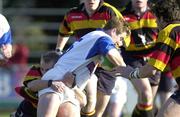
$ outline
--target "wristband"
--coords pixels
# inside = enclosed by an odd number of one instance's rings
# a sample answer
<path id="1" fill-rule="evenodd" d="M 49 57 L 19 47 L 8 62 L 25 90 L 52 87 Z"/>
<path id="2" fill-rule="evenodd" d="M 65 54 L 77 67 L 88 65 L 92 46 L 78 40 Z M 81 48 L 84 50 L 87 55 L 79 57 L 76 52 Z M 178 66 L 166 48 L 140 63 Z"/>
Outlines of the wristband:
<path id="1" fill-rule="evenodd" d="M 55 51 L 61 55 L 63 52 L 62 53 L 61 49 L 57 48 Z"/>
<path id="2" fill-rule="evenodd" d="M 57 47 L 56 52 L 60 52 L 62 51 L 58 48 Z"/>
<path id="3" fill-rule="evenodd" d="M 129 74 L 129 78 L 130 80 L 133 79 L 140 79 L 139 70 L 139 68 L 137 68 Z"/>
<path id="4" fill-rule="evenodd" d="M 48 83 L 48 87 L 51 87 L 52 83 L 53 80 L 49 80 Z"/>
<path id="5" fill-rule="evenodd" d="M 59 55 L 63 54 L 64 53 L 60 50 L 62 49 L 57 48 L 56 51 Z"/>

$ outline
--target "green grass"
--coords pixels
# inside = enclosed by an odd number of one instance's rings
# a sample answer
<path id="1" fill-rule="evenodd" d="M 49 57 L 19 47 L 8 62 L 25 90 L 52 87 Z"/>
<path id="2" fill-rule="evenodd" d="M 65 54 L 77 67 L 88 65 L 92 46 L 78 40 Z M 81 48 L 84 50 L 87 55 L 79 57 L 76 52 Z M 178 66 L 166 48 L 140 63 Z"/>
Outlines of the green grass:
<path id="1" fill-rule="evenodd" d="M 9 117 L 10 116 L 10 112 L 1 112 L 0 115 L 0 117 Z"/>
<path id="2" fill-rule="evenodd" d="M 0 110 L 0 117 L 10 117 L 10 114 L 15 111 L 11 109 L 12 110 Z"/>
<path id="3" fill-rule="evenodd" d="M 9 117 L 9 114 L 3 113 L 5 114 L 0 114 L 1 117 Z"/>

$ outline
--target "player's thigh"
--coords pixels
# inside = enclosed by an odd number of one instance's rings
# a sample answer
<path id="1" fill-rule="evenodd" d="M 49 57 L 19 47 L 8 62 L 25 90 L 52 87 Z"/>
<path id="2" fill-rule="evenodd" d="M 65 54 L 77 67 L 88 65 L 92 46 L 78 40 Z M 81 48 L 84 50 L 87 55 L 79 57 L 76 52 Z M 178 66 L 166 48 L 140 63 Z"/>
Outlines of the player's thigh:
<path id="1" fill-rule="evenodd" d="M 152 104 L 153 100 L 153 96 L 152 89 L 149 82 L 148 78 L 143 78 L 145 79 L 137 79 L 132 81 L 135 88 L 138 94 L 138 103 L 141 103 L 144 104 L 142 103 L 147 104 Z"/>
<path id="2" fill-rule="evenodd" d="M 151 91 L 152 94 L 151 88 L 151 84 L 150 86 L 149 79 L 147 78 L 143 78 L 145 79 L 137 79 L 131 80 L 132 83 L 135 88 L 139 94 L 143 92 L 144 91 Z"/>
<path id="3" fill-rule="evenodd" d="M 99 113 L 103 114 L 103 112 L 104 112 L 107 105 L 110 99 L 110 96 L 112 95 L 107 95 L 104 93 L 98 90 L 97 93 L 97 99 L 96 108 L 96 112 Z"/>
<path id="4" fill-rule="evenodd" d="M 93 75 L 89 80 L 85 88 L 86 94 L 88 98 L 93 98 L 93 96 L 96 100 L 97 86 L 97 79 L 96 75 Z"/>
<path id="5" fill-rule="evenodd" d="M 59 106 L 61 103 L 61 101 L 59 95 L 55 93 L 44 93 L 46 94 L 42 94 L 39 98 L 37 112 L 37 116 L 40 117 L 51 117 L 56 116 L 56 115 L 58 111 Z"/>
<path id="6" fill-rule="evenodd" d="M 70 102 L 66 102 L 62 104 L 61 104 L 58 111 L 57 117 L 80 117 L 80 108 L 77 107 L 77 106 Z"/>
<path id="7" fill-rule="evenodd" d="M 174 99 L 170 98 L 169 98 L 165 104 L 164 103 L 163 107 L 161 107 L 160 111 L 158 113 L 157 117 L 179 117 L 180 115 L 180 104 L 177 103 Z"/>

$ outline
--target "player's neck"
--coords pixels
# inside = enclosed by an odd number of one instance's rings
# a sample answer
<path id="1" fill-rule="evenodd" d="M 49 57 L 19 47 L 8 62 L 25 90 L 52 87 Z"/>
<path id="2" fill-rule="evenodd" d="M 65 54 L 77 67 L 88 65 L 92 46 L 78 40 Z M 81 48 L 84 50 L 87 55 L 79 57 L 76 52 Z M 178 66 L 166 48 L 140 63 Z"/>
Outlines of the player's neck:
<path id="1" fill-rule="evenodd" d="M 135 14 L 139 16 L 140 16 L 146 12 L 148 8 L 146 5 L 145 7 L 139 8 L 134 8 Z"/>
<path id="2" fill-rule="evenodd" d="M 88 16 L 92 16 L 95 12 L 95 10 L 90 10 L 86 9 L 86 11 L 88 15 Z"/>

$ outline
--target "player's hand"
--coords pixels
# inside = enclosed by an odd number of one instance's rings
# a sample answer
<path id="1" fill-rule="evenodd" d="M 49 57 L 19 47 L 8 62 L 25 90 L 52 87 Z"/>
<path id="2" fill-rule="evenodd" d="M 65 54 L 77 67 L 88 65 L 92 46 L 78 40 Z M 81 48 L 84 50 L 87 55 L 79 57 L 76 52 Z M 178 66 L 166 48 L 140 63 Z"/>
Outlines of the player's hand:
<path id="1" fill-rule="evenodd" d="M 73 84 L 75 79 L 75 75 L 73 73 L 69 72 L 67 72 L 64 76 L 64 77 L 62 81 L 67 87 L 71 88 Z"/>
<path id="2" fill-rule="evenodd" d="M 61 93 L 63 93 L 65 88 L 65 84 L 62 82 L 57 80 L 53 80 L 55 81 L 52 81 L 51 88 L 55 91 Z"/>
<path id="3" fill-rule="evenodd" d="M 118 75 L 124 77 L 128 79 L 129 78 L 129 74 L 133 71 L 135 70 L 131 67 L 129 66 L 123 67 L 125 66 L 119 66 L 115 68 L 118 72 Z"/>

